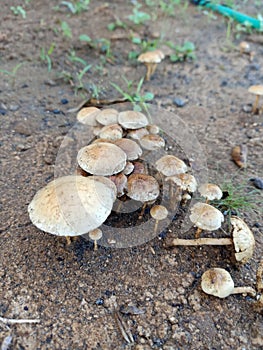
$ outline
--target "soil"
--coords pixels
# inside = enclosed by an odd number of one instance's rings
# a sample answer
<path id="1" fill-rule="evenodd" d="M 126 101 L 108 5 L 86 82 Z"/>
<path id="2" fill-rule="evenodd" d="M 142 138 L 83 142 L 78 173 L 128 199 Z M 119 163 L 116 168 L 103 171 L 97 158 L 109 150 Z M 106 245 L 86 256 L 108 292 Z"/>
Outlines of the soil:
<path id="1" fill-rule="evenodd" d="M 234 187 L 242 185 L 245 194 L 255 190 L 249 179 L 262 176 L 263 123 L 262 114 L 250 114 L 254 96 L 247 92 L 248 86 L 263 83 L 263 57 L 262 34 L 238 32 L 233 21 L 231 33 L 227 36 L 227 21 L 219 15 L 205 13 L 196 6 L 176 6 L 172 14 L 164 14 L 159 6 L 143 6 L 141 10 L 152 14 L 152 20 L 138 26 L 127 19 L 134 6 L 133 1 L 115 1 L 107 4 L 103 1 L 91 1 L 88 10 L 74 15 L 58 1 L 12 1 L 12 6 L 22 6 L 26 11 L 26 19 L 12 13 L 10 1 L 2 0 L 1 5 L 1 28 L 0 33 L 1 67 L 0 102 L 1 124 L 1 199 L 0 250 L 1 254 L 0 285 L 0 316 L 9 319 L 40 319 L 39 323 L 6 324 L 0 321 L 0 345 L 9 334 L 12 338 L 9 349 L 80 349 L 144 349 L 210 349 L 263 350 L 262 308 L 249 296 L 235 295 L 222 299 L 204 294 L 200 286 L 201 274 L 210 267 L 222 267 L 229 270 L 237 286 L 255 286 L 258 263 L 262 257 L 263 223 L 260 208 L 262 192 L 255 193 L 252 200 L 260 204 L 249 210 L 240 210 L 240 214 L 255 235 L 256 245 L 253 258 L 243 266 L 234 263 L 232 247 L 187 247 L 167 248 L 167 242 L 173 237 L 193 237 L 195 229 L 191 228 L 182 234 L 180 214 L 159 236 L 142 244 L 119 249 L 102 246 L 96 251 L 88 240 L 80 238 L 67 245 L 64 238 L 42 232 L 31 224 L 26 208 L 36 192 L 53 179 L 56 161 L 60 145 L 76 123 L 76 113 L 69 113 L 69 109 L 94 96 L 94 86 L 98 87 L 100 99 L 117 99 L 122 96 L 110 85 L 114 83 L 127 90 L 122 75 L 137 83 L 146 72 L 143 65 L 127 58 L 129 52 L 139 48 L 129 40 L 132 30 L 138 37 L 152 40 L 158 36 L 181 45 L 188 40 L 196 45 L 196 60 L 171 63 L 168 56 L 159 65 L 151 80 L 143 83 L 142 94 L 149 91 L 155 94 L 153 104 L 158 111 L 155 122 L 164 125 L 169 135 L 175 135 L 188 146 L 186 154 L 195 172 L 220 185 L 226 180 L 231 180 Z M 244 143 L 248 148 L 248 168 L 241 171 L 231 159 L 231 147 Z M 92 39 L 105 38 L 111 41 L 111 55 L 105 58 L 103 45 L 97 49 L 78 40 L 80 34 L 89 35 Z M 83 69 L 83 64 L 71 59 L 74 55 L 83 59 L 92 66 L 83 77 L 83 89 L 77 89 L 77 73 Z M 237 48 L 241 40 L 247 40 L 255 54 L 252 62 L 246 54 L 241 54 Z M 262 9 L 251 0 L 241 6 L 243 12 L 253 16 Z M 52 68 L 48 73 L 47 60 L 40 60 L 41 48 L 46 54 L 53 42 L 55 46 L 51 54 Z M 127 23 L 128 27 L 109 31 L 106 25 L 119 19 Z M 64 20 L 72 30 L 72 38 L 64 36 L 60 26 Z M 126 327 L 126 337 L 121 332 L 118 316 Z M 169 54 L 168 47 L 161 44 L 160 48 Z M 225 235 L 221 230 L 215 234 Z"/>

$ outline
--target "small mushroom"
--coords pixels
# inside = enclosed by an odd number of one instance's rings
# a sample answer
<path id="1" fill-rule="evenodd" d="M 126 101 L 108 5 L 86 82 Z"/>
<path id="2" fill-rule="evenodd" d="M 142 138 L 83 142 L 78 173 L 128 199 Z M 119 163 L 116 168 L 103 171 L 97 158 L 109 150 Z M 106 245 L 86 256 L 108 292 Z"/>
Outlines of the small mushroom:
<path id="1" fill-rule="evenodd" d="M 157 160 L 155 164 L 157 170 L 163 174 L 165 176 L 171 176 L 179 174 L 184 173 L 187 171 L 187 165 L 180 159 L 172 155 L 166 155 Z"/>
<path id="2" fill-rule="evenodd" d="M 249 92 L 256 95 L 256 98 L 252 108 L 252 113 L 256 114 L 258 110 L 259 100 L 260 96 L 262 96 L 263 94 L 263 85 L 254 85 L 249 87 L 248 92 Z"/>
<path id="3" fill-rule="evenodd" d="M 98 108 L 94 107 L 85 107 L 80 110 L 77 115 L 77 120 L 81 123 L 90 126 L 97 126 L 98 124 L 96 120 L 96 118 L 97 114 L 101 111 Z"/>
<path id="4" fill-rule="evenodd" d="M 126 138 L 120 138 L 114 142 L 114 144 L 121 148 L 126 154 L 127 156 L 127 160 L 135 160 L 139 158 L 142 154 L 142 150 L 140 146 L 134 141 Z"/>
<path id="5" fill-rule="evenodd" d="M 139 141 L 141 146 L 145 149 L 150 151 L 159 149 L 164 147 L 165 146 L 165 142 L 163 138 L 161 136 L 154 134 L 150 134 L 143 136 Z"/>
<path id="6" fill-rule="evenodd" d="M 142 113 L 138 111 L 134 111 L 128 110 L 129 111 L 124 111 L 119 113 L 118 118 L 118 123 L 125 129 L 137 129 L 146 127 L 148 124 L 148 120 L 146 116 Z"/>
<path id="7" fill-rule="evenodd" d="M 103 234 L 102 235 L 102 231 L 98 228 L 93 230 L 88 233 L 89 238 L 94 241 L 94 251 L 97 251 L 98 250 L 98 246 L 97 241 L 101 239 Z"/>
<path id="8" fill-rule="evenodd" d="M 147 128 L 140 128 L 138 129 L 131 130 L 127 133 L 127 137 L 132 139 L 137 140 L 141 139 L 142 137 L 150 133 L 148 132 Z"/>
<path id="9" fill-rule="evenodd" d="M 213 231 L 218 229 L 220 228 L 223 221 L 224 221 L 224 217 L 222 213 L 217 209 L 210 205 L 205 203 L 198 202 L 189 210 L 191 211 L 190 218 L 191 222 L 195 224 L 198 228 L 195 235 L 195 238 L 199 238 L 202 231 L 203 230 L 209 231 Z"/>
<path id="10" fill-rule="evenodd" d="M 154 51 L 149 51 L 141 54 L 138 58 L 138 61 L 143 63 L 146 65 L 147 69 L 146 76 L 146 80 L 149 81 L 151 77 L 154 73 L 157 67 L 157 64 L 160 63 L 165 56 L 163 52 L 160 50 L 152 50 Z"/>
<path id="11" fill-rule="evenodd" d="M 126 164 L 126 165 L 122 172 L 123 172 L 124 175 L 128 175 L 132 173 L 134 169 L 134 165 L 133 163 L 128 161 Z"/>
<path id="12" fill-rule="evenodd" d="M 147 130 L 148 130 L 150 134 L 159 134 L 160 130 L 160 127 L 158 125 L 152 124 L 147 126 Z"/>
<path id="13" fill-rule="evenodd" d="M 242 41 L 241 43 L 240 41 L 239 48 L 241 54 L 246 53 L 246 54 L 250 53 L 250 46 L 248 42 Z"/>
<path id="14" fill-rule="evenodd" d="M 158 228 L 158 225 L 159 221 L 166 219 L 168 215 L 168 211 L 165 206 L 160 205 L 156 205 L 152 207 L 150 211 L 150 216 L 151 214 L 152 218 L 156 220 L 154 229 L 154 233 L 156 233 Z"/>
<path id="15" fill-rule="evenodd" d="M 223 194 L 219 186 L 215 184 L 209 183 L 204 183 L 199 186 L 198 190 L 202 197 L 206 198 L 206 203 L 210 203 L 208 202 L 212 200 L 217 200 L 221 199 Z"/>
<path id="16" fill-rule="evenodd" d="M 77 161 L 81 168 L 88 172 L 92 174 L 97 175 L 109 176 L 120 172 L 124 169 L 126 165 L 126 161 L 127 157 L 125 152 L 120 148 L 114 144 L 105 142 L 99 142 L 97 143 L 91 144 L 80 149 L 77 156 Z"/>
<path id="17" fill-rule="evenodd" d="M 111 108 L 107 108 L 100 111 L 99 112 L 96 116 L 96 118 L 97 122 L 104 126 L 113 124 L 117 124 L 118 120 L 118 111 L 115 109 Z"/>
<path id="18" fill-rule="evenodd" d="M 109 178 L 115 185 L 117 189 L 117 197 L 120 197 L 124 195 L 125 191 L 127 188 L 127 177 L 122 173 L 118 173 L 120 174 L 110 176 Z"/>
<path id="19" fill-rule="evenodd" d="M 234 283 L 230 274 L 225 269 L 219 268 L 212 268 L 204 272 L 201 279 L 201 287 L 203 291 L 207 294 L 215 296 L 220 298 L 224 298 L 232 294 L 249 294 L 254 297 L 256 296 L 256 292 L 253 288 L 248 286 L 242 287 L 234 287 Z"/>
<path id="20" fill-rule="evenodd" d="M 185 173 L 181 173 L 183 174 L 179 174 L 172 176 L 170 176 L 166 177 L 165 181 L 171 181 L 177 185 L 178 187 L 184 191 L 187 191 L 191 193 L 195 192 L 197 188 L 197 183 L 195 178 L 193 175 Z"/>
<path id="21" fill-rule="evenodd" d="M 123 130 L 121 126 L 118 124 L 109 124 L 111 125 L 107 125 L 102 128 L 99 133 L 98 136 L 103 139 L 108 139 L 112 141 L 114 141 L 118 139 L 121 139 L 123 134 Z"/>

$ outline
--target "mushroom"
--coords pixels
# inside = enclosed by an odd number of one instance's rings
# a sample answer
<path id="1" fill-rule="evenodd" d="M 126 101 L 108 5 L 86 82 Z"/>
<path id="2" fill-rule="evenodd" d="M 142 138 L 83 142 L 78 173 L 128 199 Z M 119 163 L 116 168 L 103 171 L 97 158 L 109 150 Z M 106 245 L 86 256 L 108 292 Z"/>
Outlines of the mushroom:
<path id="1" fill-rule="evenodd" d="M 159 134 L 160 130 L 160 127 L 158 125 L 152 124 L 150 125 L 149 126 L 148 124 L 147 129 L 150 134 Z"/>
<path id="2" fill-rule="evenodd" d="M 125 129 L 136 129 L 143 128 L 148 125 L 148 120 L 146 116 L 142 113 L 138 111 L 133 111 L 129 110 L 127 111 L 123 111 L 119 113 L 118 118 L 118 123 Z"/>
<path id="3" fill-rule="evenodd" d="M 222 213 L 217 209 L 210 205 L 205 203 L 198 202 L 189 210 L 191 211 L 190 218 L 191 222 L 195 224 L 198 228 L 195 235 L 195 238 L 199 238 L 200 234 L 203 230 L 209 231 L 213 231 L 218 229 L 221 227 L 221 223 L 224 221 L 224 217 Z"/>
<path id="4" fill-rule="evenodd" d="M 155 164 L 157 170 L 163 174 L 165 176 L 171 176 L 179 174 L 184 173 L 187 171 L 187 165 L 180 159 L 172 155 L 166 155 L 157 160 Z"/>
<path id="5" fill-rule="evenodd" d="M 105 142 L 99 142 L 84 147 L 79 150 L 77 157 L 77 161 L 81 168 L 88 172 L 92 174 L 97 175 L 109 176 L 120 172 L 124 169 L 126 165 L 126 161 L 127 157 L 125 152 L 120 148 L 114 144 Z"/>
<path id="6" fill-rule="evenodd" d="M 133 163 L 128 161 L 126 164 L 126 165 L 122 172 L 123 172 L 124 175 L 128 175 L 132 173 L 134 169 L 134 165 Z"/>
<path id="7" fill-rule="evenodd" d="M 106 108 L 108 109 L 101 110 L 96 116 L 96 118 L 97 122 L 104 126 L 113 124 L 117 124 L 118 120 L 118 112 L 116 109 L 110 108 Z"/>
<path id="8" fill-rule="evenodd" d="M 38 191 L 30 203 L 28 207 L 29 216 L 33 224 L 40 229 L 49 233 L 60 236 L 76 236 L 84 234 L 100 226 L 107 218 L 110 214 L 116 197 L 116 187 L 109 179 L 99 176 L 91 176 L 87 177 L 70 175 L 61 177 L 54 180 Z"/>
<path id="9" fill-rule="evenodd" d="M 240 51 L 241 54 L 246 53 L 246 54 L 250 53 L 250 46 L 248 42 L 243 41 L 239 43 L 239 47 Z"/>
<path id="10" fill-rule="evenodd" d="M 158 232 L 157 231 L 159 221 L 162 220 L 166 219 L 168 215 L 168 211 L 165 206 L 160 205 L 156 205 L 151 208 L 150 213 L 151 217 L 156 220 L 154 229 L 154 233 Z"/>
<path id="11" fill-rule="evenodd" d="M 263 85 L 254 85 L 249 87 L 248 92 L 252 93 L 256 95 L 256 98 L 252 108 L 252 113 L 256 114 L 258 110 L 259 98 L 259 97 L 263 95 Z"/>
<path id="12" fill-rule="evenodd" d="M 97 228 L 93 230 L 88 233 L 89 238 L 94 241 L 94 251 L 97 251 L 98 250 L 98 246 L 97 241 L 101 239 L 102 237 L 102 231 L 98 228 Z"/>
<path id="13" fill-rule="evenodd" d="M 210 203 L 208 202 L 212 200 L 217 200 L 221 199 L 223 194 L 220 188 L 216 184 L 208 183 L 204 183 L 199 186 L 198 190 L 202 197 L 206 198 L 206 203 Z"/>
<path id="14" fill-rule="evenodd" d="M 133 174 L 129 176 L 127 186 L 128 184 L 128 189 L 127 196 L 134 200 L 139 201 L 144 203 L 140 216 L 141 218 L 143 215 L 144 211 L 147 204 L 147 202 L 155 201 L 159 195 L 159 185 L 156 179 L 153 177 L 149 175 L 141 174 Z"/>
<path id="15" fill-rule="evenodd" d="M 165 181 L 171 181 L 177 185 L 178 187 L 184 191 L 187 191 L 191 193 L 195 192 L 197 188 L 197 183 L 195 178 L 193 175 L 185 173 L 181 173 L 183 174 L 179 174 L 172 176 L 170 176 L 166 177 Z"/>
<path id="16" fill-rule="evenodd" d="M 148 134 L 144 136 L 139 140 L 141 146 L 145 149 L 150 151 L 159 149 L 164 147 L 165 146 L 165 142 L 163 138 L 161 136 L 154 134 Z"/>
<path id="17" fill-rule="evenodd" d="M 117 197 L 122 197 L 120 196 L 124 195 L 124 192 L 127 188 L 127 177 L 122 173 L 118 173 L 120 174 L 110 176 L 109 178 L 115 185 L 117 189 Z"/>
<path id="18" fill-rule="evenodd" d="M 114 142 L 114 144 L 121 148 L 126 154 L 127 156 L 127 160 L 135 160 L 139 158 L 142 154 L 142 150 L 140 146 L 134 141 L 126 138 L 120 138 Z"/>
<path id="19" fill-rule="evenodd" d="M 85 107 L 80 110 L 77 115 L 77 120 L 81 123 L 90 126 L 97 126 L 98 122 L 97 124 L 96 118 L 97 114 L 101 111 L 98 108 L 94 107 Z"/>
<path id="20" fill-rule="evenodd" d="M 242 287 L 234 287 L 234 283 L 231 276 L 227 270 L 220 268 L 212 268 L 206 271 L 205 271 L 201 278 L 201 287 L 203 291 L 207 294 L 215 296 L 220 298 L 224 298 L 232 294 L 238 294 L 240 293 L 245 294 L 249 294 L 254 297 L 256 296 L 256 292 L 253 288 L 248 286 Z"/>
<path id="21" fill-rule="evenodd" d="M 138 61 L 143 63 L 146 65 L 147 69 L 146 76 L 146 80 L 149 81 L 151 77 L 154 73 L 156 69 L 158 63 L 160 63 L 165 56 L 163 52 L 160 50 L 152 50 L 154 51 L 149 51 L 141 54 L 138 58 Z"/>
<path id="22" fill-rule="evenodd" d="M 131 130 L 127 133 L 127 137 L 135 140 L 139 140 L 140 139 L 144 136 L 150 133 L 148 131 L 146 128 L 140 128 L 138 129 Z"/>
<path id="23" fill-rule="evenodd" d="M 209 238 L 187 239 L 174 238 L 168 246 L 176 246 L 180 245 L 187 246 L 213 245 L 234 245 L 235 253 L 235 258 L 237 262 L 244 264 L 252 257 L 254 250 L 255 244 L 255 240 L 253 234 L 244 221 L 239 218 L 235 217 L 231 217 L 230 220 L 233 226 L 232 233 L 232 238 L 215 238 L 207 237 Z"/>
<path id="24" fill-rule="evenodd" d="M 118 124 L 110 124 L 112 125 L 107 125 L 102 128 L 99 133 L 98 136 L 103 139 L 108 139 L 112 141 L 114 141 L 118 139 L 121 139 L 123 134 L 123 130 L 121 126 Z"/>

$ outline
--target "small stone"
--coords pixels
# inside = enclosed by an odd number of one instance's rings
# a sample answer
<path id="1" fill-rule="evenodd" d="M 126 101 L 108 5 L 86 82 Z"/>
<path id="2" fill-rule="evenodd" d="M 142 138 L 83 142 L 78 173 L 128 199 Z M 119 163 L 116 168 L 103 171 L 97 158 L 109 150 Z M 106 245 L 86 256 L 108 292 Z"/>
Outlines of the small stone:
<path id="1" fill-rule="evenodd" d="M 63 104 L 68 104 L 69 101 L 65 98 L 63 98 L 62 100 L 61 98 L 61 102 L 60 100 L 61 104 L 65 105 Z"/>
<path id="2" fill-rule="evenodd" d="M 62 112 L 58 109 L 55 109 L 51 111 L 55 114 L 60 114 Z"/>
<path id="3" fill-rule="evenodd" d="M 248 180 L 251 181 L 254 186 L 258 189 L 261 189 L 262 191 L 263 187 L 263 179 L 259 178 L 252 178 Z"/>
<path id="4" fill-rule="evenodd" d="M 173 99 L 173 104 L 174 104 L 178 107 L 184 107 L 187 102 L 187 101 L 177 97 Z"/>
<path id="5" fill-rule="evenodd" d="M 5 109 L 1 108 L 0 109 L 0 114 L 2 115 L 6 115 L 7 111 Z"/>
<path id="6" fill-rule="evenodd" d="M 248 105 L 244 105 L 242 108 L 242 110 L 246 113 L 251 113 L 252 111 L 252 105 L 250 104 L 246 104 Z"/>
<path id="7" fill-rule="evenodd" d="M 17 111 L 19 109 L 19 105 L 15 104 L 10 104 L 9 110 L 12 111 Z"/>

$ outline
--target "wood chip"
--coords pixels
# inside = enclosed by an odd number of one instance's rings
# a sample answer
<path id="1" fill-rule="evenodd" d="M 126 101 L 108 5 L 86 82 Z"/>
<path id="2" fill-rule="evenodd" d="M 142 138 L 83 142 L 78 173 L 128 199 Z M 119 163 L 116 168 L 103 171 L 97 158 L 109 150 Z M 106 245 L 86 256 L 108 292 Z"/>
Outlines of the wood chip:
<path id="1" fill-rule="evenodd" d="M 247 146 L 245 145 L 240 145 L 232 148 L 231 155 L 233 160 L 236 164 L 238 167 L 242 168 L 242 169 L 247 167 L 247 151 L 248 153 Z"/>

